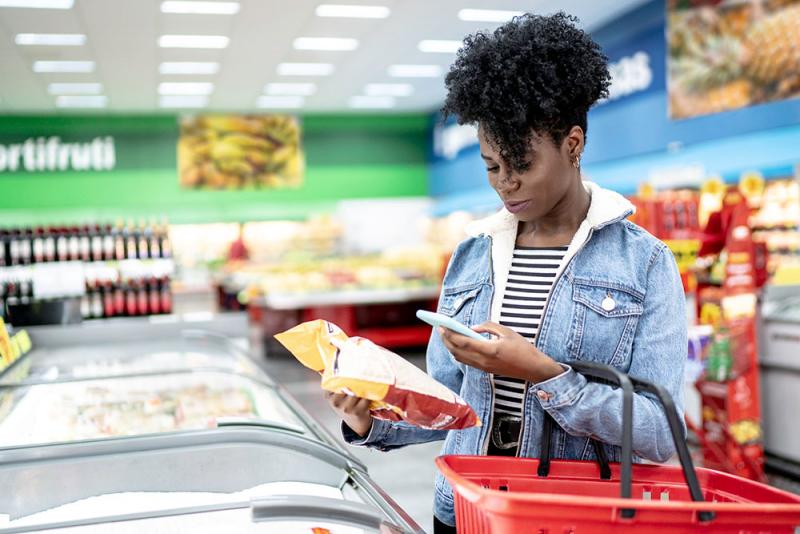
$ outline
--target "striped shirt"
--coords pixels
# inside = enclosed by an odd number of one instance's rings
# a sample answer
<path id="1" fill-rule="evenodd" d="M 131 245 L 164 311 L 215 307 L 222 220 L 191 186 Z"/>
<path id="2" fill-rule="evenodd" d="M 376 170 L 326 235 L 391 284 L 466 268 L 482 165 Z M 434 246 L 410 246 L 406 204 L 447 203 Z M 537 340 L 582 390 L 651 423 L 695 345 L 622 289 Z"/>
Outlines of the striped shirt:
<path id="1" fill-rule="evenodd" d="M 501 307 L 500 324 L 509 327 L 533 343 L 538 331 L 545 302 L 552 288 L 556 274 L 565 256 L 567 247 L 524 247 L 516 246 Z M 524 380 L 496 375 L 494 379 L 495 391 L 495 413 L 522 417 L 523 401 L 527 385 Z"/>

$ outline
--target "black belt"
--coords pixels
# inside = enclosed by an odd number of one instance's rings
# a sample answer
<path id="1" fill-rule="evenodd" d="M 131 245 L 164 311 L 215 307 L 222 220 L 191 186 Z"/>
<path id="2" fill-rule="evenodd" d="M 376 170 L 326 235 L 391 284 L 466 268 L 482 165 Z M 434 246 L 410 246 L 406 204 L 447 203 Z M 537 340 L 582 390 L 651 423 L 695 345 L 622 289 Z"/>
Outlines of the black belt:
<path id="1" fill-rule="evenodd" d="M 497 449 L 505 450 L 518 447 L 522 426 L 522 418 L 506 414 L 495 414 L 492 427 L 491 436 L 492 443 Z"/>

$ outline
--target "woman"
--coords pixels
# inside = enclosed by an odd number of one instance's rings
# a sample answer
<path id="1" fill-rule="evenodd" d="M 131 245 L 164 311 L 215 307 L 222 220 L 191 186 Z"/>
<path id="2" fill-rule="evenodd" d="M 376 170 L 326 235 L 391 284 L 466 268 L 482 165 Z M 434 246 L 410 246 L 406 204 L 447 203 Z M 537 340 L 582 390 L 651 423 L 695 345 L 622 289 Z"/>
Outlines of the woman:
<path id="1" fill-rule="evenodd" d="M 665 245 L 627 219 L 634 207 L 620 195 L 581 180 L 580 162 L 586 139 L 588 109 L 607 93 L 609 82 L 607 60 L 596 43 L 574 25 L 577 20 L 562 13 L 547 17 L 525 14 L 494 31 L 467 37 L 446 79 L 448 93 L 443 112 L 457 116 L 460 122 L 477 124 L 480 149 L 490 183 L 505 205 L 500 212 L 469 227 L 469 237 L 456 248 L 445 276 L 438 310 L 493 337 L 479 342 L 445 329 L 434 330 L 427 352 L 428 372 L 464 398 L 476 411 L 485 425 L 461 431 L 430 431 L 370 418 L 367 400 L 329 394 L 329 401 L 343 419 L 343 435 L 349 443 L 385 450 L 444 438 L 443 454 L 538 456 L 542 423 L 546 411 L 558 423 L 551 446 L 553 457 L 587 460 L 596 459 L 591 437 L 601 441 L 610 460 L 619 462 L 621 434 L 620 390 L 603 383 L 589 382 L 563 362 L 579 359 L 610 364 L 631 375 L 666 386 L 682 412 L 682 382 L 687 343 L 684 294 L 675 261 Z M 646 394 L 634 396 L 634 451 L 637 456 L 662 463 L 675 453 L 672 438 L 659 404 Z M 452 488 L 438 475 L 435 499 L 435 532 L 455 531 Z"/>

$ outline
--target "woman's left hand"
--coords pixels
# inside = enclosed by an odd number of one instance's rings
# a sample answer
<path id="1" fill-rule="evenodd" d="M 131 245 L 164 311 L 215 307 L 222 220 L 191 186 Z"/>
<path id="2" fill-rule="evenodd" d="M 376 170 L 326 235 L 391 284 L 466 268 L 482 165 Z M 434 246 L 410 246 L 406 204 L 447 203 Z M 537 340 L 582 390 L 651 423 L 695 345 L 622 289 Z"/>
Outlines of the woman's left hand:
<path id="1" fill-rule="evenodd" d="M 458 361 L 490 373 L 538 383 L 562 374 L 565 368 L 540 351 L 528 340 L 510 328 L 490 322 L 472 328 L 479 333 L 491 333 L 493 337 L 484 341 L 476 340 L 439 326 L 439 333 L 446 347 Z"/>

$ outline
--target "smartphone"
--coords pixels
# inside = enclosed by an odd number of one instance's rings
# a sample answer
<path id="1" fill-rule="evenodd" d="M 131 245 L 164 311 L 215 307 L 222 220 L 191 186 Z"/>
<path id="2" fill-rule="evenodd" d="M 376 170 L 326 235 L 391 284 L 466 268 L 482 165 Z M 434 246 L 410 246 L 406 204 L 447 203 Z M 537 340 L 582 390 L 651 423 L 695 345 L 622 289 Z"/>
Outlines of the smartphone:
<path id="1" fill-rule="evenodd" d="M 460 334 L 477 340 L 486 341 L 487 338 L 476 332 L 465 325 L 445 315 L 423 310 L 418 310 L 415 315 L 421 320 L 435 327 L 440 326 L 448 329 Z"/>

